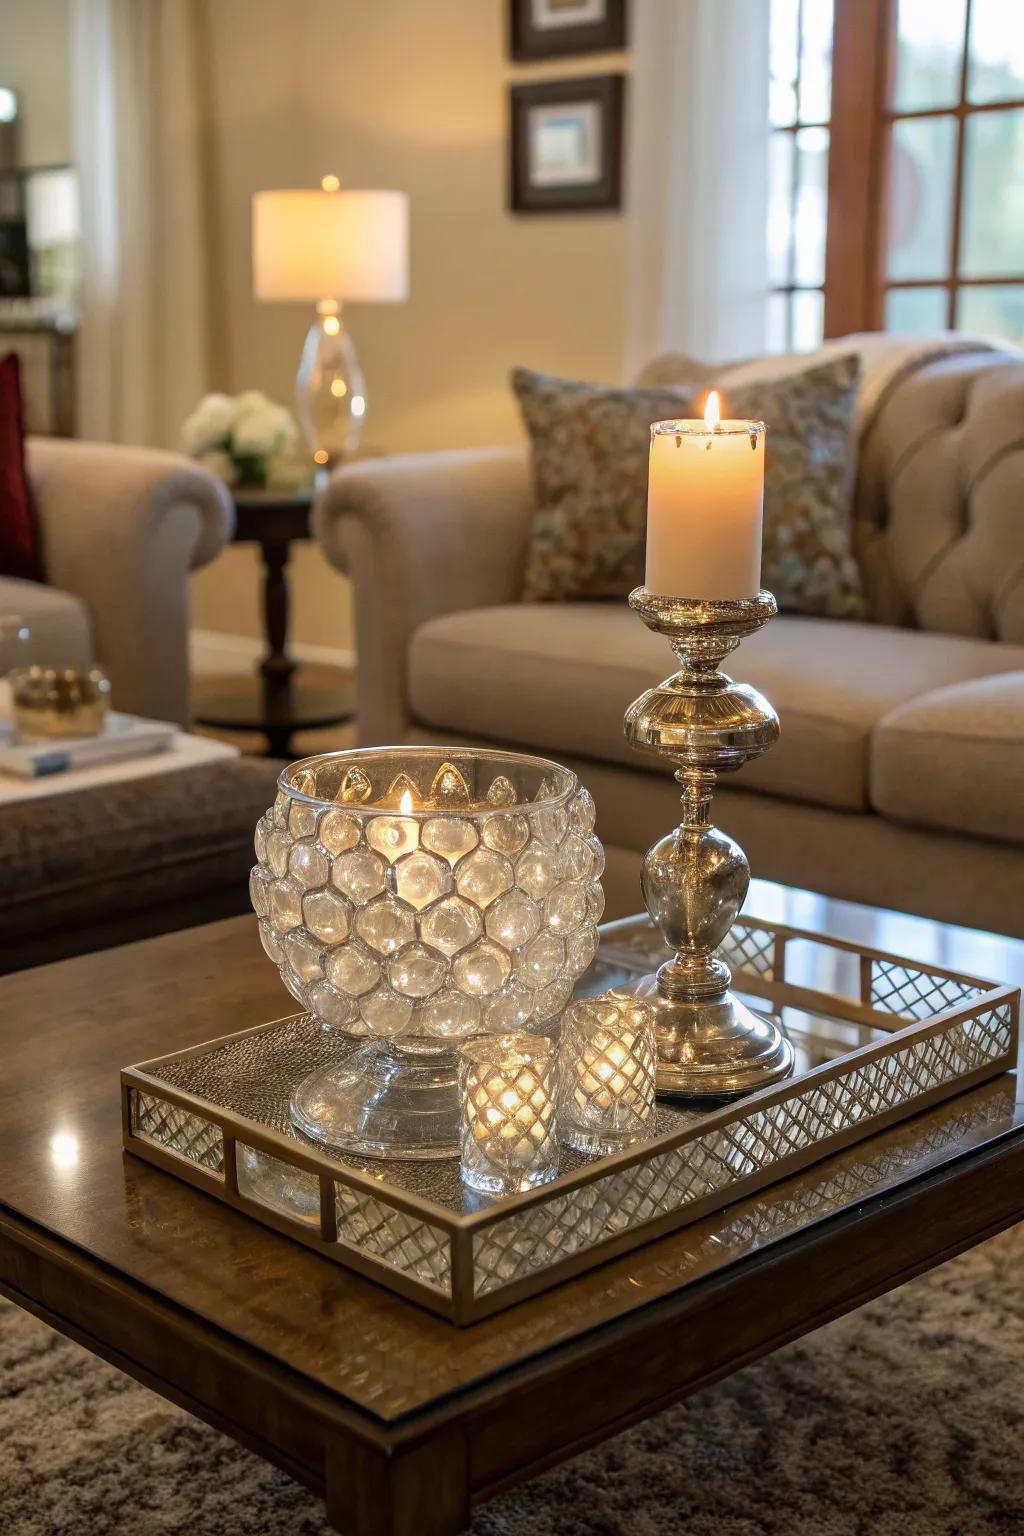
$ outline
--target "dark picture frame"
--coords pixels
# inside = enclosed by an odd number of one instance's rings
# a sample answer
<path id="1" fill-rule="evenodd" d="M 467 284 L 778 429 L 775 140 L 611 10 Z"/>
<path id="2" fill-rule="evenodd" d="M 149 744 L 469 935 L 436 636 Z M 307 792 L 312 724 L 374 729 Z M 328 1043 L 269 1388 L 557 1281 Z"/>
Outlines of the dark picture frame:
<path id="1" fill-rule="evenodd" d="M 513 212 L 528 213 L 616 210 L 622 206 L 623 118 L 625 76 L 620 73 L 513 84 L 509 91 L 509 206 Z"/>
<path id="2" fill-rule="evenodd" d="M 627 0 L 508 0 L 509 54 L 513 61 L 522 62 L 594 52 L 617 51 L 627 47 Z M 557 24 L 539 25 L 537 18 L 538 7 L 564 12 L 564 19 Z"/>

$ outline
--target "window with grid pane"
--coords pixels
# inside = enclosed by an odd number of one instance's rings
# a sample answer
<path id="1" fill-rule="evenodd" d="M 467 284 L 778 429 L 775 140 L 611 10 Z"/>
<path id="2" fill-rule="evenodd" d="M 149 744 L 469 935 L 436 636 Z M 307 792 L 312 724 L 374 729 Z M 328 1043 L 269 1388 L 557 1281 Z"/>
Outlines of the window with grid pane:
<path id="1" fill-rule="evenodd" d="M 881 290 L 874 310 L 887 329 L 918 332 L 957 327 L 1024 342 L 1024 11 L 1004 0 L 895 0 L 888 96 L 885 174 L 888 188 Z"/>
<path id="2" fill-rule="evenodd" d="M 1024 343 L 1024 0 L 771 0 L 771 150 L 769 176 L 770 348 L 813 346 L 821 336 L 878 328 L 923 334 L 951 327 Z"/>
<path id="3" fill-rule="evenodd" d="M 771 0 L 770 55 L 770 109 L 772 129 L 769 165 L 768 210 L 768 259 L 770 287 L 766 344 L 769 351 L 813 349 L 822 339 L 824 314 L 825 252 L 833 23 L 833 0 Z"/>

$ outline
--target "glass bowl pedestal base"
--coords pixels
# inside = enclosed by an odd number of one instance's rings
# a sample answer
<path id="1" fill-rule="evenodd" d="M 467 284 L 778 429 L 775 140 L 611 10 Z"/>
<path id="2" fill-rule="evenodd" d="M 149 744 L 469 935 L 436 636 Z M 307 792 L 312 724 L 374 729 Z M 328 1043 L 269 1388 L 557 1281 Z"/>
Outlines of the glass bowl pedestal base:
<path id="1" fill-rule="evenodd" d="M 420 1050 L 402 1049 L 396 1041 L 377 1040 L 362 1043 L 339 1060 L 310 1074 L 294 1089 L 290 1104 L 291 1121 L 307 1136 L 326 1147 L 355 1155 L 417 1160 L 458 1157 L 460 1137 L 460 1111 L 457 1051 L 448 1045 Z"/>

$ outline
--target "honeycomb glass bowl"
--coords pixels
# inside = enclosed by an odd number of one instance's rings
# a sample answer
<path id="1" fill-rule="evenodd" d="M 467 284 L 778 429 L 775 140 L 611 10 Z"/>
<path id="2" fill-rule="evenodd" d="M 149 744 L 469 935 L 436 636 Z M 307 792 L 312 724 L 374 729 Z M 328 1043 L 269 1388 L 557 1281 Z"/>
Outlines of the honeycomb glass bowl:
<path id="1" fill-rule="evenodd" d="M 603 910 L 603 852 L 594 832 L 594 802 L 570 770 L 545 759 L 502 751 L 403 747 L 367 749 L 306 759 L 283 770 L 275 803 L 257 825 L 251 893 L 264 947 L 293 997 L 327 1028 L 367 1044 L 373 1054 L 354 1052 L 332 1069 L 332 1081 L 302 1086 L 293 1099 L 293 1119 L 306 1133 L 331 1144 L 380 1155 L 454 1155 L 458 1144 L 456 1057 L 459 1041 L 480 1034 L 542 1028 L 559 1017 L 597 948 L 596 926 Z M 398 1116 L 397 1079 L 410 1089 L 415 1066 L 425 1092 Z M 399 1132 L 388 1131 L 385 1110 L 406 1122 Z M 419 1133 L 408 1123 L 421 1115 Z"/>

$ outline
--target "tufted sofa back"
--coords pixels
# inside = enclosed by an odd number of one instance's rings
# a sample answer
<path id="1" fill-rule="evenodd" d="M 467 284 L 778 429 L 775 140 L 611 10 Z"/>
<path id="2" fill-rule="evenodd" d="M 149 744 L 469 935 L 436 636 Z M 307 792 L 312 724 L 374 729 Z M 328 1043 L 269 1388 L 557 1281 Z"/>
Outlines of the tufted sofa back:
<path id="1" fill-rule="evenodd" d="M 864 577 L 872 617 L 882 623 L 1024 643 L 1024 356 L 1008 352 L 978 350 L 949 355 L 901 374 L 884 392 L 863 429 L 855 497 L 854 546 Z"/>

